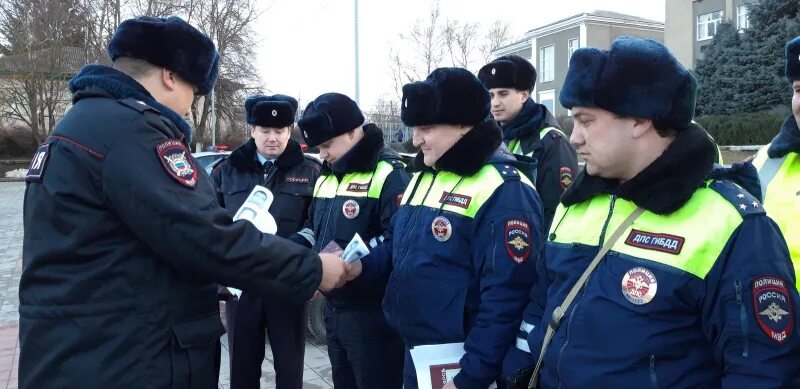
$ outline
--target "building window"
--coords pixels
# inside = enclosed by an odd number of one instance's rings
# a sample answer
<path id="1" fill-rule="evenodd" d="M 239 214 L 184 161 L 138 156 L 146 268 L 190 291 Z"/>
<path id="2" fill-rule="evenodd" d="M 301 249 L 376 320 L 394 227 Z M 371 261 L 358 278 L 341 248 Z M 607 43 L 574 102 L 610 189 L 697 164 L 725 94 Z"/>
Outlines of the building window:
<path id="1" fill-rule="evenodd" d="M 711 39 L 715 36 L 717 29 L 723 18 L 723 11 L 718 11 L 698 16 L 697 19 L 697 40 L 699 41 Z"/>
<path id="2" fill-rule="evenodd" d="M 748 12 L 748 5 L 741 5 L 737 7 L 737 25 L 740 32 L 750 27 L 750 24 Z"/>
<path id="3" fill-rule="evenodd" d="M 553 113 L 555 115 L 554 109 L 555 99 L 555 91 L 551 89 L 552 90 L 548 90 L 542 91 L 538 93 L 538 102 L 543 105 L 547 108 L 549 112 Z"/>
<path id="4" fill-rule="evenodd" d="M 543 47 L 540 50 L 540 60 L 541 82 L 548 82 L 554 80 L 554 45 Z"/>
<path id="5" fill-rule="evenodd" d="M 568 41 L 568 50 L 567 63 L 569 64 L 570 58 L 571 60 L 572 55 L 579 47 L 579 42 L 578 38 L 573 38 Z"/>

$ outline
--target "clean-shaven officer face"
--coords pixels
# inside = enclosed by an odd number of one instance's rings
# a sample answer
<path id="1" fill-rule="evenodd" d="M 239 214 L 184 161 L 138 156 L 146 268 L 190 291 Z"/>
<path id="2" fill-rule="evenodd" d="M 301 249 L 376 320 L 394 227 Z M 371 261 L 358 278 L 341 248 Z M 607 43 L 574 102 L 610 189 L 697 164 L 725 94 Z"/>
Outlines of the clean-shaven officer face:
<path id="1" fill-rule="evenodd" d="M 357 128 L 344 134 L 332 138 L 318 146 L 319 150 L 320 158 L 324 159 L 330 165 L 334 164 L 337 160 L 347 153 L 360 139 L 356 134 L 357 131 L 361 131 L 362 127 Z"/>
<path id="2" fill-rule="evenodd" d="M 793 93 L 792 102 L 792 111 L 795 119 L 800 127 L 800 81 L 794 81 L 792 84 Z"/>
<path id="3" fill-rule="evenodd" d="M 442 124 L 437 124 L 435 125 L 430 125 L 414 127 L 413 138 L 413 143 L 415 147 L 419 147 L 423 153 L 425 166 L 434 167 L 437 161 L 460 139 L 473 128 L 469 126 Z"/>
<path id="4" fill-rule="evenodd" d="M 251 130 L 251 136 L 254 140 L 259 154 L 271 159 L 276 158 L 282 154 L 286 148 L 291 135 L 290 127 L 276 128 L 269 127 L 253 126 Z"/>
<path id="5" fill-rule="evenodd" d="M 489 90 L 491 97 L 491 113 L 496 121 L 503 123 L 513 120 L 520 112 L 524 103 L 529 97 L 529 91 L 521 91 L 511 88 L 493 88 Z"/>
<path id="6" fill-rule="evenodd" d="M 624 118 L 604 109 L 591 107 L 573 107 L 574 128 L 569 140 L 576 149 L 579 157 L 585 161 L 587 173 L 591 175 L 610 179 L 625 180 L 629 178 L 631 167 L 631 161 L 636 149 L 634 142 L 633 127 L 636 122 L 634 118 Z"/>

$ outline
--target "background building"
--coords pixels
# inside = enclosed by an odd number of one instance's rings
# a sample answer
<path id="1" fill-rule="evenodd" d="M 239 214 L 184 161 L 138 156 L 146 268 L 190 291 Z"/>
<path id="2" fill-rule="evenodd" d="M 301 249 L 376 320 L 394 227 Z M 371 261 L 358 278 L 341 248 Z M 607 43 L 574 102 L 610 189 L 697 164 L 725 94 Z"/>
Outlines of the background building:
<path id="1" fill-rule="evenodd" d="M 527 31 L 521 40 L 500 48 L 493 53 L 495 57 L 511 54 L 515 54 L 525 58 L 533 63 L 537 71 L 537 81 L 532 96 L 534 100 L 546 106 L 556 116 L 568 116 L 570 112 L 558 104 L 558 95 L 565 79 L 570 57 L 575 50 L 582 47 L 592 47 L 608 49 L 612 41 L 620 36 L 633 36 L 652 39 L 664 42 L 664 23 L 639 17 L 606 11 L 594 11 L 573 16 Z"/>
<path id="2" fill-rule="evenodd" d="M 733 23 L 740 31 L 749 28 L 748 5 L 755 0 L 666 0 L 664 42 L 682 64 L 688 68 L 693 69 L 699 59 L 703 57 L 704 47 L 708 45 L 716 34 L 717 28 L 724 20 Z"/>

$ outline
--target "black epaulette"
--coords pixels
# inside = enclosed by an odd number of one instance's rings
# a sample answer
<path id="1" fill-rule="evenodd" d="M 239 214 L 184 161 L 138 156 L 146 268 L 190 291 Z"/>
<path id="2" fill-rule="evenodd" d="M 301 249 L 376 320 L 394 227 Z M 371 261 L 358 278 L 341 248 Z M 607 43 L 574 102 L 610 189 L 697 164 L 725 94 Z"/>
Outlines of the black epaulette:
<path id="1" fill-rule="evenodd" d="M 387 160 L 385 161 L 389 163 L 396 169 L 405 169 L 406 165 L 403 161 L 395 159 L 389 159 L 391 160 Z"/>
<path id="2" fill-rule="evenodd" d="M 742 217 L 746 217 L 752 215 L 758 215 L 766 213 L 761 204 L 756 198 L 740 186 L 729 180 L 715 180 L 708 186 L 718 193 L 735 207 Z"/>
<path id="3" fill-rule="evenodd" d="M 162 115 L 160 111 L 150 106 L 142 101 L 131 98 L 128 98 L 117 101 L 121 104 L 138 112 L 143 115 L 146 122 L 152 126 L 158 128 L 162 128 L 166 127 L 168 129 L 172 128 L 172 125 L 168 119 Z"/>
<path id="4" fill-rule="evenodd" d="M 125 99 L 118 100 L 119 103 L 140 113 L 143 113 L 149 110 L 151 110 L 157 113 L 161 113 L 159 111 L 143 102 L 143 101 L 132 98 L 127 98 Z"/>
<path id="5" fill-rule="evenodd" d="M 510 164 L 497 163 L 493 163 L 493 165 L 498 171 L 504 179 L 504 181 L 519 181 L 521 172 L 514 166 Z"/>

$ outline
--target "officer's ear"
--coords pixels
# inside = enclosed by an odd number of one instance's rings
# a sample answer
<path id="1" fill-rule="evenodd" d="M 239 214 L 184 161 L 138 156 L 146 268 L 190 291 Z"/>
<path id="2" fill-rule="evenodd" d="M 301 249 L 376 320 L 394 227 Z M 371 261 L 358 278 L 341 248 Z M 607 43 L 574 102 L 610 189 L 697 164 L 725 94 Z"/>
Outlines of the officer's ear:
<path id="1" fill-rule="evenodd" d="M 637 118 L 635 117 L 630 119 L 633 119 L 632 136 L 634 138 L 638 138 L 644 135 L 650 131 L 656 131 L 652 120 L 644 118 Z"/>
<path id="2" fill-rule="evenodd" d="M 177 82 L 176 80 L 178 76 L 176 73 L 165 68 L 162 68 L 160 74 L 161 72 L 161 79 L 162 83 L 167 90 L 172 91 L 177 90 Z"/>
<path id="3" fill-rule="evenodd" d="M 472 130 L 473 126 L 471 125 L 460 125 L 458 128 L 458 129 L 460 136 L 460 137 L 464 137 L 468 132 Z"/>
<path id="4" fill-rule="evenodd" d="M 521 98 L 524 104 L 524 102 L 528 99 L 530 95 L 530 91 L 526 90 L 521 90 L 523 91 L 520 91 Z"/>

